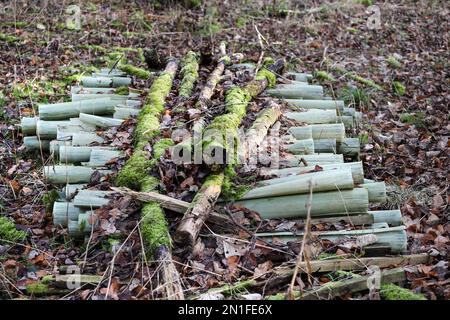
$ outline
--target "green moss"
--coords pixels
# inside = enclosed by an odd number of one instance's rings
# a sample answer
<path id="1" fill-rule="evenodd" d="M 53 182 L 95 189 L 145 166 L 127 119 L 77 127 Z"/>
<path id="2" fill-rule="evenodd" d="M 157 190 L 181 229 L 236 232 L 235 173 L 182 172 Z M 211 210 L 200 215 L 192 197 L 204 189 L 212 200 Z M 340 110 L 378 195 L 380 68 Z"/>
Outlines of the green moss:
<path id="1" fill-rule="evenodd" d="M 381 287 L 380 294 L 381 298 L 385 300 L 428 300 L 421 294 L 416 294 L 409 290 L 398 286 L 394 284 L 383 284 Z"/>
<path id="2" fill-rule="evenodd" d="M 370 6 L 373 5 L 373 0 L 358 0 L 357 2 L 361 4 L 366 6 Z"/>
<path id="3" fill-rule="evenodd" d="M 267 80 L 268 82 L 268 87 L 270 88 L 275 86 L 276 82 L 276 75 L 272 72 L 269 70 L 265 68 L 263 68 L 259 70 L 255 78 L 257 80 Z M 268 60 L 271 61 L 273 64 L 273 60 Z M 272 58 L 267 58 L 270 59 Z"/>
<path id="4" fill-rule="evenodd" d="M 170 247 L 171 243 L 169 234 L 168 233 L 168 226 L 162 209 L 159 204 L 155 202 L 143 204 L 142 211 L 142 227 L 141 229 L 144 241 L 146 242 L 150 252 L 151 253 L 160 246 L 163 245 Z"/>
<path id="5" fill-rule="evenodd" d="M 57 190 L 56 189 L 52 189 L 43 195 L 42 199 L 42 203 L 44 204 L 46 212 L 48 213 L 52 213 L 54 202 L 58 200 L 59 199 L 59 195 Z"/>
<path id="6" fill-rule="evenodd" d="M 356 74 L 351 72 L 351 73 L 346 74 L 347 77 L 353 80 L 361 83 L 369 87 L 379 90 L 383 90 L 383 88 L 377 84 L 372 80 L 368 79 L 366 79 Z"/>
<path id="7" fill-rule="evenodd" d="M 225 103 L 225 108 L 227 112 L 236 115 L 239 119 L 239 124 L 242 119 L 246 114 L 246 108 L 248 104 L 252 97 L 249 93 L 245 88 L 233 87 L 226 92 Z"/>
<path id="8" fill-rule="evenodd" d="M 19 41 L 19 38 L 15 36 L 9 35 L 3 34 L 5 33 L 0 33 L 0 41 L 3 41 L 9 44 L 13 43 L 14 42 Z"/>
<path id="9" fill-rule="evenodd" d="M 22 231 L 16 229 L 15 224 L 7 218 L 2 216 L 0 216 L 0 241 L 1 239 L 14 242 L 21 241 L 25 240 L 26 236 L 26 233 Z"/>
<path id="10" fill-rule="evenodd" d="M 103 52 L 101 53 L 106 53 L 108 50 L 105 48 L 99 45 L 89 44 L 84 44 L 77 46 L 82 49 L 88 49 L 94 51 Z"/>
<path id="11" fill-rule="evenodd" d="M 425 127 L 425 114 L 422 112 L 416 112 L 418 113 L 414 113 L 408 114 L 410 113 L 405 113 L 400 115 L 400 119 L 403 123 L 407 123 L 421 128 Z"/>
<path id="12" fill-rule="evenodd" d="M 151 72 L 141 68 L 139 68 L 129 64 L 119 64 L 117 68 L 126 73 L 134 76 L 141 79 L 149 79 L 152 74 Z"/>
<path id="13" fill-rule="evenodd" d="M 191 95 L 194 85 L 197 80 L 198 76 L 198 68 L 199 70 L 198 59 L 196 53 L 190 50 L 186 55 L 182 63 L 182 67 L 180 73 L 182 78 L 179 90 L 179 96 L 187 98 Z"/>
<path id="14" fill-rule="evenodd" d="M 47 293 L 49 288 L 47 284 L 39 282 L 35 283 L 33 283 L 26 285 L 26 290 L 28 294 L 38 295 Z"/>
<path id="15" fill-rule="evenodd" d="M 128 95 L 129 93 L 129 88 L 126 86 L 122 86 L 120 87 L 119 87 L 115 89 L 115 93 L 119 95 Z"/>
<path id="16" fill-rule="evenodd" d="M 238 17 L 235 22 L 236 27 L 241 28 L 245 27 L 247 20 L 243 17 Z"/>
<path id="17" fill-rule="evenodd" d="M 359 32 L 359 29 L 354 28 L 350 27 L 346 28 L 346 30 L 350 33 L 355 34 Z"/>
<path id="18" fill-rule="evenodd" d="M 224 62 L 226 66 L 227 65 L 231 64 L 231 58 L 228 56 L 224 56 L 220 58 L 219 61 L 220 62 Z"/>
<path id="19" fill-rule="evenodd" d="M 403 96 L 406 92 L 406 87 L 401 83 L 397 81 L 393 81 L 392 84 L 392 86 L 394 93 L 400 96 Z"/>
<path id="20" fill-rule="evenodd" d="M 148 175 L 148 171 L 150 164 L 147 151 L 143 150 L 142 148 L 137 148 L 133 154 L 128 160 L 123 168 L 119 172 L 115 180 L 115 184 L 119 186 L 124 186 L 136 190 L 140 190 L 142 180 Z"/>
<path id="21" fill-rule="evenodd" d="M 156 142 L 153 146 L 153 157 L 150 163 L 151 166 L 156 165 L 156 164 L 159 160 L 165 153 L 168 148 L 174 145 L 174 143 L 172 139 L 168 138 L 164 138 Z"/>
<path id="22" fill-rule="evenodd" d="M 231 201 L 232 200 L 236 200 L 240 198 L 247 192 L 251 189 L 250 185 L 241 183 L 237 184 L 234 182 L 237 177 L 236 171 L 235 170 L 233 164 L 230 164 L 225 167 L 224 172 L 224 178 L 223 182 L 222 187 L 221 197 L 225 200 Z"/>
<path id="23" fill-rule="evenodd" d="M 222 294 L 227 295 L 239 294 L 256 285 L 258 281 L 251 279 L 247 280 L 245 280 L 234 284 L 228 285 L 223 286 L 220 290 L 215 289 L 211 289 L 212 292 L 216 291 L 220 291 Z"/>
<path id="24" fill-rule="evenodd" d="M 396 68 L 401 68 L 402 64 L 394 57 L 393 56 L 389 56 L 386 60 L 386 61 L 391 67 Z"/>
<path id="25" fill-rule="evenodd" d="M 325 71 L 317 71 L 315 74 L 315 78 L 317 78 L 319 80 L 329 81 L 333 82 L 337 80 L 331 75 Z"/>
<path id="26" fill-rule="evenodd" d="M 43 276 L 41 280 L 41 283 L 44 284 L 48 284 L 55 279 L 54 278 L 52 275 L 45 275 L 47 276 Z"/>

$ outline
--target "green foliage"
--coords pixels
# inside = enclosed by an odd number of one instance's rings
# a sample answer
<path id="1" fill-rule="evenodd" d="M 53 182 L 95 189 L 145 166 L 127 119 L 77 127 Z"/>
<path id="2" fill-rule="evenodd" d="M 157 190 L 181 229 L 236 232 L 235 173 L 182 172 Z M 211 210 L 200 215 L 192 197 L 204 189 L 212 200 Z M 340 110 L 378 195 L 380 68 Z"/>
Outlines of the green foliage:
<path id="1" fill-rule="evenodd" d="M 347 77 L 353 80 L 361 83 L 369 87 L 373 88 L 377 90 L 383 90 L 383 88 L 377 84 L 372 80 L 368 79 L 366 79 L 352 72 L 346 74 Z"/>
<path id="2" fill-rule="evenodd" d="M 7 218 L 2 216 L 0 216 L 0 241 L 1 239 L 14 242 L 21 241 L 25 240 L 26 236 L 26 233 L 22 231 L 16 229 L 14 223 Z"/>
<path id="3" fill-rule="evenodd" d="M 247 23 L 247 19 L 244 17 L 238 17 L 235 21 L 235 23 L 236 27 L 241 28 L 245 27 L 246 23 Z"/>
<path id="4" fill-rule="evenodd" d="M 42 199 L 42 203 L 44 204 L 46 212 L 48 213 L 52 213 L 53 207 L 54 202 L 58 200 L 59 199 L 59 195 L 57 190 L 56 189 L 52 189 L 43 195 Z"/>
<path id="5" fill-rule="evenodd" d="M 314 75 L 318 80 L 329 81 L 333 82 L 337 80 L 330 74 L 325 71 L 316 71 Z"/>
<path id="6" fill-rule="evenodd" d="M 7 35 L 3 33 L 0 33 L 0 41 L 5 42 L 9 44 L 11 44 L 17 41 L 19 41 L 19 38 L 15 37 L 17 36 Z"/>
<path id="7" fill-rule="evenodd" d="M 418 112 L 416 113 L 405 113 L 400 115 L 400 118 L 401 122 L 406 123 L 413 125 L 414 125 L 419 128 L 424 128 L 425 126 L 425 114 L 422 112 Z"/>
<path id="8" fill-rule="evenodd" d="M 382 284 L 381 288 L 380 293 L 381 298 L 385 300 L 428 300 L 421 294 L 416 294 L 409 290 L 398 286 L 394 284 Z"/>
<path id="9" fill-rule="evenodd" d="M 237 177 L 237 175 L 233 165 L 230 164 L 225 167 L 224 172 L 224 180 L 223 180 L 221 196 L 224 200 L 236 200 L 240 198 L 247 192 L 251 189 L 250 185 L 239 183 L 233 183 Z"/>
<path id="10" fill-rule="evenodd" d="M 115 93 L 119 95 L 128 95 L 129 93 L 129 88 L 126 86 L 123 86 L 116 88 Z"/>
<path id="11" fill-rule="evenodd" d="M 389 56 L 386 60 L 386 61 L 391 67 L 396 68 L 401 68 L 402 64 L 393 56 Z"/>
<path id="12" fill-rule="evenodd" d="M 158 203 L 154 202 L 150 202 L 143 205 L 142 210 L 142 226 L 141 230 L 144 241 L 146 242 L 150 252 L 151 253 L 160 246 L 163 245 L 170 247 L 171 243 L 170 238 L 168 231 L 168 226 L 162 209 Z"/>
<path id="13" fill-rule="evenodd" d="M 368 107 L 370 103 L 370 98 L 369 94 L 366 90 L 354 87 L 345 87 L 341 92 L 340 96 L 344 101 L 346 105 L 350 106 L 350 105 L 362 107 Z"/>
<path id="14" fill-rule="evenodd" d="M 126 72 L 126 73 L 134 76 L 141 79 L 148 79 L 151 75 L 152 74 L 151 72 L 141 68 L 139 68 L 129 64 L 120 64 L 116 67 L 122 71 Z"/>
<path id="15" fill-rule="evenodd" d="M 394 93 L 400 96 L 403 96 L 406 92 L 406 88 L 402 83 L 397 81 L 393 81 L 392 84 L 392 86 Z"/>
<path id="16" fill-rule="evenodd" d="M 26 290 L 28 294 L 39 295 L 47 293 L 49 288 L 47 284 L 40 282 L 35 282 L 37 283 L 33 283 L 26 285 Z"/>
<path id="17" fill-rule="evenodd" d="M 139 190 L 142 182 L 144 178 L 148 175 L 148 171 L 150 164 L 147 151 L 143 150 L 143 146 L 138 145 L 134 153 L 128 160 L 123 168 L 119 172 L 115 180 L 115 184 L 119 186 L 124 186 L 135 190 Z"/>
<path id="18" fill-rule="evenodd" d="M 259 70 L 255 78 L 255 80 L 267 80 L 268 82 L 268 87 L 270 88 L 275 86 L 276 82 L 276 75 L 272 72 L 269 70 L 265 68 L 263 68 Z M 268 63 L 272 62 L 273 64 L 273 60 L 267 60 L 271 62 L 264 62 L 266 66 Z"/>
<path id="19" fill-rule="evenodd" d="M 373 5 L 373 1 L 371 0 L 357 0 L 357 2 L 361 4 L 366 6 L 370 6 Z"/>
<path id="20" fill-rule="evenodd" d="M 360 134 L 359 137 L 360 144 L 363 145 L 367 144 L 369 140 L 369 135 L 366 133 L 362 133 L 364 134 Z"/>

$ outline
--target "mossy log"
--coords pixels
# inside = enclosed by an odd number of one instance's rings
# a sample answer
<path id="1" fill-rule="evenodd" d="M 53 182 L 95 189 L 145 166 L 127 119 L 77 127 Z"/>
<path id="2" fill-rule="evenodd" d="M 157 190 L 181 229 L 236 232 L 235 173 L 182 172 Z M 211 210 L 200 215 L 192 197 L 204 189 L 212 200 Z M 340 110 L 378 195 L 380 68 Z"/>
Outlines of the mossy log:
<path id="1" fill-rule="evenodd" d="M 294 120 L 301 123 L 312 124 L 321 124 L 334 123 L 338 122 L 338 118 L 336 110 L 309 109 L 309 110 L 302 112 L 291 112 L 285 113 L 285 116 L 290 119 Z"/>
<path id="2" fill-rule="evenodd" d="M 135 151 L 118 174 L 115 183 L 120 186 L 124 186 L 144 192 L 154 191 L 158 183 L 157 179 L 148 174 L 169 146 L 173 145 L 173 141 L 169 139 L 162 139 L 153 145 L 153 159 L 148 159 L 148 152 L 144 150 L 149 140 L 158 134 L 160 123 L 159 119 L 164 109 L 165 100 L 171 89 L 173 80 L 178 68 L 178 61 L 174 59 L 169 59 L 164 71 L 154 80 L 150 89 L 146 103 L 139 113 L 134 135 Z M 173 264 L 170 252 L 171 242 L 167 223 L 162 208 L 157 201 L 143 204 L 141 211 L 142 218 L 141 223 L 141 230 L 146 248 L 156 259 L 160 264 L 160 282 L 165 290 L 167 299 L 183 299 L 184 295 L 178 272 Z"/>
<path id="3" fill-rule="evenodd" d="M 96 170 L 92 168 L 79 166 L 61 165 L 57 165 L 53 166 L 44 166 L 44 174 L 46 178 L 48 183 L 58 185 L 70 183 L 89 183 L 91 179 L 92 174 L 97 171 L 103 176 L 111 173 L 111 170 Z"/>
<path id="4" fill-rule="evenodd" d="M 81 85 L 85 87 L 117 87 L 128 86 L 131 84 L 132 80 L 131 78 L 125 77 L 89 77 L 85 76 L 87 77 L 82 77 L 80 80 Z"/>
<path id="5" fill-rule="evenodd" d="M 275 179 L 265 185 L 254 188 L 247 192 L 240 198 L 241 200 L 281 196 L 300 194 L 307 194 L 312 186 L 313 192 L 334 191 L 349 189 L 353 189 L 354 184 L 350 168 L 345 169 L 331 170 L 304 174 L 295 176 L 287 181 L 283 178 Z M 282 180 L 278 182 L 275 180 Z"/>
<path id="6" fill-rule="evenodd" d="M 38 104 L 39 115 L 40 120 L 61 120 L 78 117 L 80 113 L 102 115 L 113 114 L 114 108 L 120 101 L 114 99 L 108 98 L 100 98 L 96 99 L 84 100 L 72 102 L 67 102 L 51 104 Z"/>
<path id="7" fill-rule="evenodd" d="M 80 208 L 75 206 L 73 202 L 61 202 L 55 201 L 57 202 L 54 202 L 52 214 L 53 216 L 53 221 L 54 225 L 60 225 L 63 227 L 67 227 L 69 219 L 70 220 L 76 220 L 77 222 L 79 214 L 85 212 L 80 209 Z"/>
<path id="8" fill-rule="evenodd" d="M 119 64 L 117 68 L 125 73 L 136 77 L 137 78 L 145 80 L 150 78 L 151 77 L 153 73 L 147 70 L 128 64 Z"/>
<path id="9" fill-rule="evenodd" d="M 282 158 L 281 158 L 279 162 L 280 166 L 284 168 L 289 167 L 310 166 L 317 165 L 321 166 L 322 165 L 339 163 L 343 163 L 344 161 L 343 155 L 339 154 L 325 153 L 319 154 L 294 155 L 286 155 Z"/>
<path id="10" fill-rule="evenodd" d="M 368 210 L 368 195 L 367 190 L 360 188 L 356 188 L 352 190 L 322 192 L 314 193 L 312 201 L 311 216 L 314 217 L 336 213 L 345 215 L 351 213 L 366 213 Z M 259 213 L 263 219 L 299 218 L 305 218 L 307 213 L 307 204 L 309 196 L 305 194 L 294 195 L 264 198 L 260 199 L 240 200 L 235 202 L 235 206 L 239 207 L 243 207 Z"/>
<path id="11" fill-rule="evenodd" d="M 286 181 L 293 179 L 298 175 L 299 175 L 320 170 L 326 171 L 339 169 L 350 168 L 351 170 L 353 179 L 355 184 L 359 184 L 363 183 L 364 179 L 364 175 L 362 162 L 358 162 L 338 163 L 322 165 L 318 168 L 314 165 L 301 167 L 295 167 L 280 169 L 276 169 L 262 168 L 259 173 L 262 177 L 270 177 L 272 176 L 282 178 Z M 262 184 L 270 184 L 270 181 L 273 181 L 277 179 L 273 179 L 269 180 L 265 180 L 260 182 Z"/>
<path id="12" fill-rule="evenodd" d="M 329 240 L 333 242 L 341 242 L 347 240 L 357 240 L 360 236 L 374 235 L 374 242 L 367 245 L 361 242 L 362 245 L 368 247 L 376 245 L 389 247 L 391 251 L 396 253 L 405 251 L 407 246 L 407 236 L 404 226 L 399 226 L 397 227 L 379 228 L 375 229 L 371 228 L 368 229 L 354 230 L 328 231 L 324 232 L 313 232 L 313 235 L 319 238 Z M 276 238 L 284 242 L 298 241 L 302 239 L 302 234 L 295 234 L 291 232 L 277 232 L 273 233 L 262 233 L 256 234 L 256 236 L 269 239 Z"/>
<path id="13" fill-rule="evenodd" d="M 181 66 L 182 66 L 180 72 L 181 77 L 181 81 L 179 89 L 179 96 L 184 98 L 188 98 L 190 97 L 195 84 L 198 78 L 198 71 L 199 67 L 197 54 L 193 51 L 189 51 L 186 55 L 182 61 Z"/>
<path id="14" fill-rule="evenodd" d="M 50 140 L 39 139 L 37 136 L 28 136 L 23 138 L 24 146 L 25 146 L 27 150 L 31 151 L 32 150 L 38 150 L 49 151 L 50 147 Z"/>
<path id="15" fill-rule="evenodd" d="M 341 122 L 336 124 L 313 124 L 305 126 L 299 127 L 291 127 L 288 132 L 293 135 L 297 139 L 306 139 L 311 137 L 306 137 L 309 134 L 309 130 L 311 130 L 311 136 L 314 139 L 336 139 L 337 142 L 342 142 L 345 138 L 345 126 Z"/>
<path id="16" fill-rule="evenodd" d="M 315 150 L 314 140 L 312 139 L 304 139 L 302 140 L 297 140 L 293 143 L 288 145 L 284 145 L 284 149 L 288 152 L 294 154 L 299 155 L 314 154 Z"/>
<path id="17" fill-rule="evenodd" d="M 208 218 L 209 214 L 221 192 L 221 188 L 223 183 L 224 176 L 223 172 L 218 174 L 209 175 L 198 192 L 197 193 L 179 225 L 174 236 L 174 241 L 179 244 L 191 248 L 194 246 L 199 233 L 204 223 Z"/>
<path id="18" fill-rule="evenodd" d="M 220 155 L 225 155 L 226 147 L 224 143 L 227 130 L 237 132 L 240 123 L 246 114 L 246 108 L 251 99 L 259 94 L 269 85 L 273 86 L 276 80 L 275 75 L 272 71 L 278 72 L 284 67 L 284 62 L 280 61 L 271 67 L 265 68 L 259 71 L 256 75 L 255 79 L 249 83 L 243 88 L 233 88 L 227 91 L 225 99 L 227 114 L 215 118 L 208 127 L 208 129 L 219 130 L 223 139 L 218 146 Z M 189 210 L 185 214 L 177 229 L 174 239 L 179 244 L 187 244 L 191 248 L 193 247 L 204 223 L 208 218 L 211 210 L 218 198 L 221 192 L 224 179 L 224 172 L 216 174 L 212 174 L 207 177 L 202 187 L 196 195 Z M 273 110 L 266 113 L 262 112 L 252 127 L 253 132 L 257 131 L 257 139 L 261 143 L 267 133 L 268 129 L 277 119 L 280 115 L 279 107 L 272 105 Z M 239 162 L 238 155 L 234 154 L 234 149 L 233 154 L 232 164 Z"/>

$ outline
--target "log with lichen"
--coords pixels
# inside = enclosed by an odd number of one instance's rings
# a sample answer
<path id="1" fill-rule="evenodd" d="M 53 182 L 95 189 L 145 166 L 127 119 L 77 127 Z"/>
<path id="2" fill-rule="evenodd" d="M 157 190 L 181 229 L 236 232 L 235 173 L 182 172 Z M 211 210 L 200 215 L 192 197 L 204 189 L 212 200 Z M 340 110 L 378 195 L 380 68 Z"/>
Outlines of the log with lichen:
<path id="1" fill-rule="evenodd" d="M 178 68 L 178 60 L 170 59 L 167 64 L 165 70 L 155 79 L 150 88 L 147 101 L 138 116 L 138 122 L 134 133 L 135 151 L 118 174 L 115 181 L 118 186 L 124 186 L 144 192 L 154 191 L 159 183 L 158 179 L 149 174 L 169 146 L 173 144 L 172 139 L 162 138 L 153 145 L 153 154 L 151 159 L 146 148 L 148 141 L 158 135 L 160 126 L 159 118 L 164 110 L 165 99 L 170 92 L 175 75 Z M 171 255 L 170 251 L 171 243 L 168 227 L 163 210 L 158 202 L 150 202 L 143 205 L 141 211 L 142 218 L 141 223 L 141 231 L 147 249 L 161 264 L 161 274 L 167 296 L 170 299 L 180 299 L 184 297 L 178 274 L 171 260 Z"/>
<path id="2" fill-rule="evenodd" d="M 275 72 L 280 71 L 283 66 L 283 62 L 279 62 L 270 67 L 261 69 L 257 74 L 255 79 L 242 88 L 236 87 L 230 89 L 226 92 L 225 99 L 227 113 L 223 115 L 216 117 L 206 129 L 214 131 L 216 134 L 210 137 L 218 136 L 224 138 L 214 145 L 219 149 L 218 155 L 223 155 L 227 147 L 225 143 L 225 136 L 231 132 L 236 137 L 239 125 L 246 114 L 246 108 L 251 99 L 257 96 L 268 86 L 274 86 L 276 79 Z M 206 178 L 205 182 L 200 190 L 196 195 L 190 207 L 181 221 L 176 231 L 174 239 L 177 243 L 185 245 L 191 248 L 195 245 L 198 235 L 212 208 L 220 195 L 225 180 L 230 178 L 224 171 L 217 174 L 211 174 Z M 275 122 L 279 115 L 275 117 L 268 117 L 264 113 L 260 116 L 266 119 L 260 121 L 262 125 L 258 125 L 258 129 L 267 131 L 270 126 L 270 122 Z M 227 165 L 229 171 L 231 166 L 238 163 L 238 157 L 233 147 L 231 163 Z M 208 144 L 202 143 L 205 150 L 212 141 L 207 141 Z M 264 137 L 264 134 L 259 134 L 260 137 Z"/>
<path id="3" fill-rule="evenodd" d="M 152 73 L 152 72 L 149 71 L 129 64 L 120 64 L 116 67 L 120 70 L 130 75 L 132 75 L 136 77 L 137 78 L 146 80 L 147 79 L 151 77 Z"/>

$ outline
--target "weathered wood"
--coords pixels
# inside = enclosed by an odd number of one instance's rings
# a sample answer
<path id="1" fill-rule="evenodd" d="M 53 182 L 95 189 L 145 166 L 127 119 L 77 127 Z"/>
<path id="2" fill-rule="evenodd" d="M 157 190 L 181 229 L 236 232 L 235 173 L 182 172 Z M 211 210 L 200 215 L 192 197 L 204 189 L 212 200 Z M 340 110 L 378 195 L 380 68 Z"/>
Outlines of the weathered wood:
<path id="1" fill-rule="evenodd" d="M 52 184 L 83 183 L 89 183 L 91 178 L 92 174 L 97 171 L 103 176 L 111 173 L 111 170 L 96 170 L 88 167 L 64 165 L 57 165 L 53 166 L 44 166 L 44 174 L 47 179 L 47 182 Z"/>
<path id="2" fill-rule="evenodd" d="M 117 126 L 121 124 L 124 120 L 120 119 L 116 119 L 97 116 L 89 114 L 81 113 L 79 115 L 81 121 L 90 125 L 91 125 L 102 128 L 107 128 Z"/>
<path id="3" fill-rule="evenodd" d="M 311 216 L 315 217 L 333 213 L 342 214 L 367 212 L 368 208 L 368 192 L 361 188 L 351 190 L 335 191 L 314 193 L 312 201 Z M 302 194 L 274 197 L 258 199 L 240 200 L 235 202 L 235 206 L 245 208 L 259 213 L 263 219 L 284 218 L 291 218 L 306 217 L 307 211 L 306 204 L 308 200 L 308 195 Z"/>
<path id="4" fill-rule="evenodd" d="M 349 189 L 353 189 L 354 185 L 351 170 L 347 167 L 346 169 L 342 169 L 309 173 L 295 176 L 295 179 L 283 180 L 284 178 L 274 179 L 272 180 L 281 180 L 283 181 L 277 183 L 276 181 L 263 186 L 254 188 L 244 194 L 240 200 L 291 195 L 298 194 L 305 194 L 309 192 L 310 188 L 310 183 L 314 192 L 333 191 Z M 280 210 L 284 210 L 281 207 Z"/>
<path id="5" fill-rule="evenodd" d="M 350 168 L 352 172 L 353 179 L 355 184 L 359 184 L 363 183 L 364 179 L 363 167 L 362 162 L 350 162 L 348 163 L 339 163 L 320 165 L 317 169 L 317 167 L 313 165 L 309 166 L 302 166 L 280 169 L 262 168 L 259 173 L 262 176 L 268 177 L 269 176 L 274 176 L 282 178 L 285 178 L 285 182 L 293 178 L 293 176 L 310 172 L 314 171 L 322 170 L 326 171 L 331 170 L 346 168 Z"/>
<path id="6" fill-rule="evenodd" d="M 77 101 L 73 102 L 67 102 L 51 104 L 39 104 L 38 107 L 39 112 L 39 116 L 41 120 L 62 120 L 71 118 L 78 117 L 80 113 L 94 114 L 101 115 L 109 114 L 113 114 L 115 106 L 119 103 L 118 100 L 113 99 L 109 98 L 101 98 L 97 99 L 94 99 Z"/>

